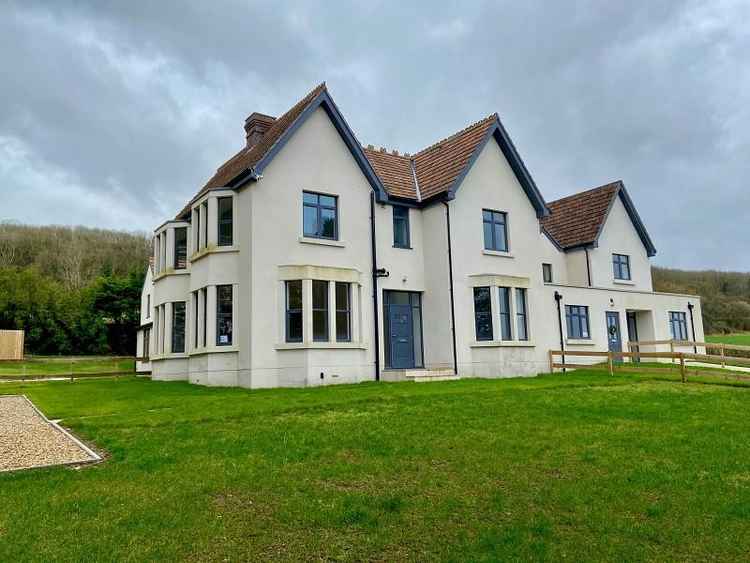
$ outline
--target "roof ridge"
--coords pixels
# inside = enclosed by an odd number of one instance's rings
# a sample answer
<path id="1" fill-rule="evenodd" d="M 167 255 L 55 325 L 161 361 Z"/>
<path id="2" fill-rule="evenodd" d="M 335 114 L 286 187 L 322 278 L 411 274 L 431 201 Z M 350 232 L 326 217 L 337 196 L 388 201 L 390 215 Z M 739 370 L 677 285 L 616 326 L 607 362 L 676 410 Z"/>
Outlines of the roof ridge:
<path id="1" fill-rule="evenodd" d="M 435 148 L 440 145 L 455 138 L 480 125 L 488 121 L 498 118 L 498 114 L 496 112 L 492 114 L 468 125 L 462 129 L 436 142 L 421 150 L 414 153 L 415 157 Z"/>
<path id="2" fill-rule="evenodd" d="M 622 180 L 616 180 L 599 186 L 574 193 L 552 201 L 548 202 L 548 206 L 552 205 L 569 200 L 569 199 L 579 197 L 586 194 L 604 190 L 608 188 L 617 187 L 622 184 Z"/>

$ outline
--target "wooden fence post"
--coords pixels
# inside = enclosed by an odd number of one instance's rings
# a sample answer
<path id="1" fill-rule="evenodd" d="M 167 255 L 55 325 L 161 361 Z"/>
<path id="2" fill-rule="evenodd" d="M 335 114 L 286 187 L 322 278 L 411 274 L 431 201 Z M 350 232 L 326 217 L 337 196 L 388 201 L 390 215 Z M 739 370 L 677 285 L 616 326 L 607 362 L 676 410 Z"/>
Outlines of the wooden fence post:
<path id="1" fill-rule="evenodd" d="M 548 351 L 549 363 L 550 373 L 554 373 L 554 369 L 553 364 L 554 364 L 553 357 L 553 351 L 551 350 Z"/>
<path id="2" fill-rule="evenodd" d="M 670 344 L 670 353 L 673 354 L 675 353 L 674 345 L 674 341 L 670 341 L 669 346 Z M 672 360 L 673 365 L 675 363 L 675 359 L 673 355 Z"/>
<path id="3" fill-rule="evenodd" d="M 721 343 L 720 346 L 721 364 L 722 368 L 726 368 L 725 352 L 725 348 L 724 343 Z"/>
<path id="4" fill-rule="evenodd" d="M 686 381 L 685 364 L 684 353 L 679 353 L 680 365 L 681 379 L 684 384 Z"/>
<path id="5" fill-rule="evenodd" d="M 608 353 L 608 365 L 610 377 L 614 375 L 614 367 L 613 354 L 610 350 Z"/>

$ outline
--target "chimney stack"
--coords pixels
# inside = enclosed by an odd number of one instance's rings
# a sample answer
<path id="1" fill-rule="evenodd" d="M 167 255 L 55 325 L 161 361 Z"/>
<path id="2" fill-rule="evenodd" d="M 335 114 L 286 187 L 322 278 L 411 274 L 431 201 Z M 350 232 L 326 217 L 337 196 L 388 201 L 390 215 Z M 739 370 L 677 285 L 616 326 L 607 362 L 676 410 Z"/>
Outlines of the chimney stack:
<path id="1" fill-rule="evenodd" d="M 258 143 L 268 129 L 272 126 L 275 121 L 275 117 L 270 116 L 256 112 L 253 112 L 247 119 L 246 117 L 244 128 L 246 132 L 246 144 L 247 148 L 250 148 Z"/>

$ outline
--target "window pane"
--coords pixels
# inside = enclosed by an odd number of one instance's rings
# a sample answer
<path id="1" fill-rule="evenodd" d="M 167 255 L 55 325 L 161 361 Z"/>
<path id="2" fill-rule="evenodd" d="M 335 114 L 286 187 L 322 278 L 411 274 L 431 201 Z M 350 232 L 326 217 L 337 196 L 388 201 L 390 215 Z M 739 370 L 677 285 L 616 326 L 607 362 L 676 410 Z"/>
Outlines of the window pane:
<path id="1" fill-rule="evenodd" d="M 512 340 L 511 330 L 510 309 L 510 290 L 506 287 L 500 287 L 499 290 L 500 325 L 501 329 L 501 340 Z"/>
<path id="2" fill-rule="evenodd" d="M 303 192 L 303 202 L 305 203 L 309 203 L 317 205 L 318 203 L 318 195 L 313 193 L 307 192 Z"/>
<path id="3" fill-rule="evenodd" d="M 490 250 L 494 249 L 493 248 L 492 227 L 492 223 L 484 222 L 483 226 L 484 232 L 484 248 Z"/>
<path id="4" fill-rule="evenodd" d="M 186 268 L 187 262 L 187 227 L 181 227 L 179 228 L 175 228 L 174 233 L 174 269 L 182 269 Z"/>
<path id="5" fill-rule="evenodd" d="M 543 281 L 546 283 L 552 283 L 552 268 L 551 264 L 545 264 L 547 263 L 543 264 Z"/>
<path id="6" fill-rule="evenodd" d="M 335 288 L 336 294 L 336 341 L 351 341 L 351 336 L 350 319 L 351 315 L 350 310 L 350 287 L 348 283 L 336 282 Z"/>
<path id="7" fill-rule="evenodd" d="M 322 208 L 320 211 L 321 221 L 321 229 L 319 236 L 327 238 L 336 238 L 336 214 L 335 210 Z"/>
<path id="8" fill-rule="evenodd" d="M 490 291 L 489 287 L 479 287 L 474 289 L 475 324 L 476 332 L 476 337 L 478 341 L 485 340 L 492 340 L 493 337 L 491 312 Z"/>
<path id="9" fill-rule="evenodd" d="M 483 220 L 485 221 L 492 222 L 492 212 L 487 210 L 483 210 L 482 215 L 483 213 Z"/>
<path id="10" fill-rule="evenodd" d="M 303 220 L 304 224 L 304 236 L 318 236 L 317 212 L 317 208 L 306 205 L 304 207 L 304 216 Z"/>
<path id="11" fill-rule="evenodd" d="M 517 332 L 517 336 L 518 340 L 528 340 L 526 306 L 526 293 L 525 289 L 517 288 L 516 291 Z"/>
<path id="12" fill-rule="evenodd" d="M 299 279 L 298 281 L 287 281 L 287 309 L 302 309 L 302 283 Z"/>
<path id="13" fill-rule="evenodd" d="M 329 282 L 317 280 L 313 280 L 312 285 L 313 294 L 312 298 L 313 316 L 313 341 L 326 341 L 329 339 L 328 326 L 328 288 Z"/>
<path id="14" fill-rule="evenodd" d="M 407 207 L 393 206 L 394 246 L 401 247 L 408 247 L 410 243 L 409 238 L 409 211 Z"/>
<path id="15" fill-rule="evenodd" d="M 185 302 L 173 302 L 172 335 L 172 353 L 185 353 Z"/>
<path id="16" fill-rule="evenodd" d="M 349 324 L 350 318 L 349 312 L 336 312 L 336 340 L 342 342 L 347 342 L 351 340 L 350 328 Z"/>
<path id="17" fill-rule="evenodd" d="M 232 345 L 232 285 L 222 285 L 217 287 L 217 345 Z"/>
<path id="18" fill-rule="evenodd" d="M 501 223 L 494 223 L 495 233 L 495 242 L 496 246 L 495 249 L 501 251 L 507 251 L 507 243 L 506 238 L 505 225 Z"/>
<path id="19" fill-rule="evenodd" d="M 296 312 L 289 312 L 287 315 L 287 342 L 301 342 L 302 340 L 303 328 L 302 314 L 301 310 Z"/>
<path id="20" fill-rule="evenodd" d="M 320 195 L 319 198 L 320 204 L 321 206 L 330 207 L 336 207 L 336 197 L 332 196 Z"/>
<path id="21" fill-rule="evenodd" d="M 233 208 L 232 210 L 233 201 L 233 197 L 223 197 L 218 199 L 218 244 L 221 246 L 231 246 L 233 243 Z"/>

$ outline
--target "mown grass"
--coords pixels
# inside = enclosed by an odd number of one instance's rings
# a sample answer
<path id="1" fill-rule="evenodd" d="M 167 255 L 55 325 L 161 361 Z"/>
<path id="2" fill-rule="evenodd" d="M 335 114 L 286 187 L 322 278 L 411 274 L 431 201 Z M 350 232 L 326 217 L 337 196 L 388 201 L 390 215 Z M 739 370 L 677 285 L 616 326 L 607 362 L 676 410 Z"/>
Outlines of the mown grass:
<path id="1" fill-rule="evenodd" d="M 737 333 L 733 334 L 726 334 L 710 335 L 706 336 L 706 342 L 715 343 L 735 344 L 736 345 L 750 346 L 750 333 Z"/>
<path id="2" fill-rule="evenodd" d="M 31 356 L 22 361 L 0 361 L 0 378 L 45 377 L 65 376 L 69 375 L 80 376 L 114 373 L 134 373 L 134 359 L 130 358 L 99 356 L 73 356 L 69 357 L 55 356 Z"/>
<path id="3" fill-rule="evenodd" d="M 750 553 L 750 449 L 750 388 L 673 382 L 667 369 L 661 376 L 607 375 L 598 370 L 515 380 L 469 380 L 424 384 L 367 384 L 308 389 L 266 390 L 216 389 L 132 378 L 3 385 L 2 393 L 25 393 L 51 418 L 57 418 L 111 455 L 104 463 L 77 470 L 56 468 L 0 475 L 0 560 L 320 560 L 588 560 L 738 560 Z"/>

